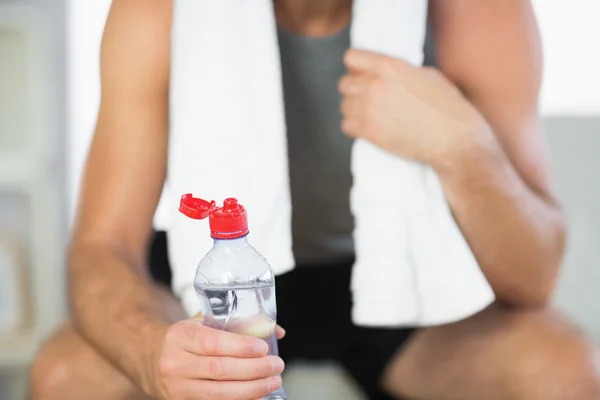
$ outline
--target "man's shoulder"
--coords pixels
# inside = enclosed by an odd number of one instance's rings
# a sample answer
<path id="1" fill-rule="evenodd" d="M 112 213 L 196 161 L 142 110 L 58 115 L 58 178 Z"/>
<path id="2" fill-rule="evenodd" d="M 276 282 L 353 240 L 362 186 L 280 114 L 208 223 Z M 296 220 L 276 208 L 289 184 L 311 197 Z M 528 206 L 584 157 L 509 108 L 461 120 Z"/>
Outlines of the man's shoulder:
<path id="1" fill-rule="evenodd" d="M 122 82 L 128 80 L 151 82 L 162 76 L 168 76 L 170 60 L 170 47 L 173 0 L 113 0 L 104 31 L 102 43 L 102 69 L 104 77 L 113 76 Z"/>
<path id="2" fill-rule="evenodd" d="M 160 39 L 165 36 L 169 37 L 171 28 L 173 4 L 173 0 L 113 0 L 107 21 L 106 30 L 108 31 L 112 30 L 115 34 L 120 35 L 120 40 L 127 40 L 127 36 L 139 39 Z"/>

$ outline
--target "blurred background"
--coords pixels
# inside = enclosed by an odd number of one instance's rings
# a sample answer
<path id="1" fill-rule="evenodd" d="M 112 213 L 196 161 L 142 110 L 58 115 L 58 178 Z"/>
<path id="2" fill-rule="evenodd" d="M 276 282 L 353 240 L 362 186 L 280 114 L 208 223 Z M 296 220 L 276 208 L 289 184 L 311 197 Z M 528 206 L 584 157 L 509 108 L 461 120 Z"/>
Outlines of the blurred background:
<path id="1" fill-rule="evenodd" d="M 95 122 L 99 98 L 98 56 L 100 39 L 110 0 L 0 0 L 0 400 L 23 399 L 26 369 L 40 341 L 66 317 L 64 252 L 81 170 Z M 548 139 L 556 188 L 568 214 L 569 226 L 569 244 L 561 280 L 554 301 L 600 343 L 600 290 L 600 156 L 600 2 L 596 0 L 534 0 L 543 37 L 545 56 L 545 74 L 541 108 Z M 294 366 L 286 379 L 286 390 L 306 398 L 320 399 L 342 398 L 348 400 L 360 398 L 349 381 L 335 365 Z M 157 220 L 163 215 L 159 209 Z"/>

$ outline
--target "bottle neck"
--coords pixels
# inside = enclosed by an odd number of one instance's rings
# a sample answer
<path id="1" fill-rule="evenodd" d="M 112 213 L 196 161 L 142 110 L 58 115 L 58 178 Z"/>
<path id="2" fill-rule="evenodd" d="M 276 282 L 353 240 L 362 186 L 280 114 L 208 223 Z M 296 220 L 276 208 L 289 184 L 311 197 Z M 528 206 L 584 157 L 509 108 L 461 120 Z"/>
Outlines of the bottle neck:
<path id="1" fill-rule="evenodd" d="M 214 247 L 218 247 L 239 248 L 248 246 L 249 244 L 247 238 L 247 234 L 245 235 L 240 237 L 229 239 L 224 239 L 214 238 Z"/>

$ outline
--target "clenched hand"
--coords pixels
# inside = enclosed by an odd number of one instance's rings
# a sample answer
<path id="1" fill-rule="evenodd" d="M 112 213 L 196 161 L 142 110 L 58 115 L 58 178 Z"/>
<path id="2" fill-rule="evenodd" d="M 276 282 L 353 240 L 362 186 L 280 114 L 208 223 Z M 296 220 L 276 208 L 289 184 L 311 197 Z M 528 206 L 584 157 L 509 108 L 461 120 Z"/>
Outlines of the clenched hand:
<path id="1" fill-rule="evenodd" d="M 199 319 L 190 319 L 172 325 L 165 336 L 161 351 L 156 360 L 156 375 L 154 384 L 156 395 L 160 400 L 198 400 L 207 399 L 248 400 L 259 399 L 279 388 L 282 383 L 280 375 L 284 368 L 284 364 L 281 358 L 267 355 L 268 349 L 267 343 L 261 339 L 213 329 L 203 326 Z M 280 339 L 285 332 L 277 326 L 277 335 Z"/>
<path id="2" fill-rule="evenodd" d="M 339 81 L 339 90 L 342 95 L 341 110 L 343 116 L 342 129 L 347 135 L 368 140 L 383 149 L 402 157 L 436 166 L 441 166 L 465 154 L 476 146 L 485 145 L 493 142 L 493 136 L 484 118 L 443 74 L 434 68 L 416 67 L 400 60 L 368 51 L 351 49 L 346 53 L 344 61 L 349 73 Z"/>

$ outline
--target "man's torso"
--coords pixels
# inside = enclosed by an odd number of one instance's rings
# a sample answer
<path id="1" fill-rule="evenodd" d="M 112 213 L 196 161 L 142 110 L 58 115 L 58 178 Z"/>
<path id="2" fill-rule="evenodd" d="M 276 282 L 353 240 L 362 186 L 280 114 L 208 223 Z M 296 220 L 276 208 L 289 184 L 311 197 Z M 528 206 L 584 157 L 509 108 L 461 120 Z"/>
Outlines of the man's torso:
<path id="1" fill-rule="evenodd" d="M 278 33 L 281 59 L 287 131 L 292 210 L 292 225 L 293 247 L 296 263 L 301 266 L 316 265 L 348 264 L 354 256 L 353 232 L 354 222 L 350 209 L 349 192 L 352 185 L 352 179 L 350 165 L 352 140 L 340 131 L 341 116 L 339 106 L 341 98 L 337 88 L 338 82 L 346 72 L 343 62 L 343 56 L 350 43 L 350 28 L 346 27 L 330 36 L 317 38 L 305 37 L 279 29 Z"/>

